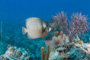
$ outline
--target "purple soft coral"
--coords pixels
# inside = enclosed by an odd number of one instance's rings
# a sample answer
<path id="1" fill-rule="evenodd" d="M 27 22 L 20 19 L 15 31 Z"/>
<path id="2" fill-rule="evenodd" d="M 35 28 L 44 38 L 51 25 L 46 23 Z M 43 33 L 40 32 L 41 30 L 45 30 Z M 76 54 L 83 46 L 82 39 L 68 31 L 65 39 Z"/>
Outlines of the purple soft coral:
<path id="1" fill-rule="evenodd" d="M 58 23 L 59 26 L 62 31 L 63 29 L 66 33 L 67 34 L 68 34 L 67 25 L 67 17 L 65 13 L 63 12 L 59 13 L 58 12 L 57 16 L 54 16 L 53 20 Z"/>
<path id="2" fill-rule="evenodd" d="M 81 13 L 75 13 L 77 14 L 72 14 L 71 19 L 70 26 L 71 38 L 70 40 L 72 41 L 75 35 L 79 33 L 84 33 L 87 29 L 88 28 L 87 23 L 87 17 L 85 15 L 81 15 Z"/>
<path id="3" fill-rule="evenodd" d="M 67 17 L 65 13 L 64 12 L 60 12 L 62 13 L 57 14 L 57 20 L 60 26 L 62 26 L 64 28 L 65 25 L 67 25 Z"/>
<path id="4" fill-rule="evenodd" d="M 56 15 L 58 16 L 54 16 L 53 20 L 55 21 L 53 22 L 57 22 L 59 27 L 61 27 L 61 30 L 65 31 L 65 32 L 69 37 L 71 42 L 72 42 L 74 37 L 78 34 L 81 33 L 81 34 L 85 32 L 86 31 L 88 27 L 87 22 L 87 17 L 85 15 L 81 15 L 81 13 L 72 14 L 71 18 L 71 22 L 69 22 L 69 26 L 68 28 L 67 18 L 66 14 L 63 12 L 60 13 Z"/>

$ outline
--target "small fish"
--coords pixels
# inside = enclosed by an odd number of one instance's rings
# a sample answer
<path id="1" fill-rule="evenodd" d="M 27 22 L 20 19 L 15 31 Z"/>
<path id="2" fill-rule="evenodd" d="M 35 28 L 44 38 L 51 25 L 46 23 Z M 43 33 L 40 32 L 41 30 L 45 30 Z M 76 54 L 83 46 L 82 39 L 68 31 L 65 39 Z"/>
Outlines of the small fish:
<path id="1" fill-rule="evenodd" d="M 31 17 L 31 18 L 26 19 L 26 27 L 27 28 L 23 27 L 22 28 L 23 35 L 27 33 L 28 37 L 28 39 L 32 39 L 41 38 L 45 37 L 49 32 L 50 30 L 51 32 L 51 28 L 49 28 L 47 24 L 45 23 L 47 22 L 45 22 L 39 18 L 35 17 Z"/>

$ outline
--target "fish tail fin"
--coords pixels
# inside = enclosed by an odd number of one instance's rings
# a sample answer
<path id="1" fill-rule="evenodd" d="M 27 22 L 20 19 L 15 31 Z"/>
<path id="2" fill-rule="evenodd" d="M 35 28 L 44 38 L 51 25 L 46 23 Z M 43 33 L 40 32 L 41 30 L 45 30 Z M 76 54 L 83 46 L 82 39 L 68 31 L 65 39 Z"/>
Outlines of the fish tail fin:
<path id="1" fill-rule="evenodd" d="M 25 27 L 22 27 L 22 32 L 24 36 L 26 33 L 27 32 Z"/>

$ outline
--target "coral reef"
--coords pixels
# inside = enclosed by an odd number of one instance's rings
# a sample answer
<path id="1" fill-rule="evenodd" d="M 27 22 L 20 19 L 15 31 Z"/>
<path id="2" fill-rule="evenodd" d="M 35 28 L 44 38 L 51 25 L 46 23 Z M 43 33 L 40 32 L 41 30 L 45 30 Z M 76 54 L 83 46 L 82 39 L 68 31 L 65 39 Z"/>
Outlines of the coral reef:
<path id="1" fill-rule="evenodd" d="M 60 30 L 64 31 L 66 35 L 68 35 L 71 42 L 73 42 L 73 38 L 77 35 L 83 34 L 86 30 L 87 32 L 88 26 L 87 21 L 87 17 L 85 15 L 81 15 L 81 13 L 72 14 L 71 19 L 70 21 L 67 21 L 67 17 L 65 13 L 63 12 L 60 13 L 56 15 L 58 16 L 53 16 L 52 19 L 52 23 L 50 24 L 52 28 L 56 30 Z M 56 28 L 56 26 L 57 26 L 57 27 Z"/>
<path id="2" fill-rule="evenodd" d="M 53 16 L 52 18 L 52 22 L 51 27 L 56 30 L 60 29 L 63 30 L 65 29 L 66 31 L 67 27 L 67 17 L 65 13 L 63 12 L 59 13 L 58 12 L 57 16 Z"/>
<path id="3" fill-rule="evenodd" d="M 26 50 L 23 48 L 19 48 L 8 45 L 7 49 L 8 48 L 9 49 L 5 52 L 6 53 L 0 56 L 0 60 L 30 60 L 30 53 Z"/>
<path id="4" fill-rule="evenodd" d="M 41 47 L 41 60 L 48 60 L 49 59 L 49 55 L 50 51 L 49 50 L 49 46 L 47 46 L 47 51 L 45 55 L 44 51 L 44 47 Z"/>
<path id="5" fill-rule="evenodd" d="M 44 47 L 41 47 L 41 60 L 44 60 L 45 59 L 44 52 Z"/>
<path id="6" fill-rule="evenodd" d="M 57 36 L 53 35 L 51 40 L 45 40 L 46 45 L 50 46 L 50 52 L 52 48 L 53 50 L 53 47 L 57 47 L 58 44 L 65 44 L 69 43 L 69 39 L 68 36 L 63 33 L 63 31 L 58 32 L 59 34 Z"/>
<path id="7" fill-rule="evenodd" d="M 72 14 L 71 19 L 71 21 L 69 25 L 70 25 L 70 33 L 71 35 L 70 40 L 72 41 L 76 34 L 80 34 L 85 32 L 86 30 L 87 32 L 88 26 L 86 19 L 87 21 L 87 17 L 85 15 L 81 15 L 81 13 L 75 13 L 77 14 Z"/>
<path id="8" fill-rule="evenodd" d="M 83 41 L 78 40 L 78 39 L 77 37 L 77 41 L 71 43 L 65 44 L 59 44 L 57 48 L 55 50 L 51 51 L 49 56 L 49 60 L 66 60 L 64 59 L 69 60 L 85 60 L 85 59 L 89 60 L 90 58 L 89 54 L 90 56 L 90 44 L 88 43 L 83 43 Z"/>
<path id="9" fill-rule="evenodd" d="M 46 60 L 50 59 L 49 58 L 49 54 L 50 53 L 49 49 L 50 51 L 49 46 L 47 46 L 46 58 Z"/>
<path id="10" fill-rule="evenodd" d="M 81 13 L 72 14 L 71 19 L 72 20 L 68 20 L 66 14 L 63 12 L 62 12 L 58 14 L 57 15 L 52 17 L 52 22 L 48 24 L 50 24 L 52 28 L 52 30 L 45 38 L 41 40 L 39 39 L 35 39 L 33 40 L 27 39 L 27 35 L 23 36 L 21 30 L 23 28 L 19 28 L 22 26 L 22 23 L 21 26 L 19 24 L 18 27 L 11 25 L 12 26 L 8 25 L 5 25 L 3 29 L 4 33 L 2 35 L 2 49 L 0 49 L 0 60 L 2 59 L 5 60 L 29 60 L 27 59 L 32 60 L 39 60 L 44 59 L 48 60 L 49 57 L 49 60 L 76 60 L 74 59 L 79 60 L 87 60 L 85 59 L 89 60 L 90 56 L 89 58 L 90 52 L 90 43 L 86 43 L 84 42 L 88 42 L 90 41 L 89 37 L 90 37 L 89 33 L 85 33 L 87 30 L 88 29 L 87 18 L 85 15 L 81 15 Z M 13 46 L 9 46 L 7 47 L 8 44 L 10 44 Z M 8 49 L 7 51 L 6 46 Z M 83 36 L 78 36 L 81 35 Z M 13 47 L 16 46 L 18 47 Z M 42 47 L 43 45 L 43 48 L 41 48 Z M 47 46 L 47 51 L 46 49 Z M 43 53 L 45 54 L 40 54 Z M 46 43 L 46 47 L 45 45 Z M 41 49 L 40 51 L 40 47 Z M 2 54 L 1 52 L 2 50 Z M 45 55 L 46 53 L 46 57 Z M 0 43 L 1 44 L 1 41 Z M 0 46 L 1 48 L 1 45 Z M 18 48 L 19 47 L 21 48 Z"/>

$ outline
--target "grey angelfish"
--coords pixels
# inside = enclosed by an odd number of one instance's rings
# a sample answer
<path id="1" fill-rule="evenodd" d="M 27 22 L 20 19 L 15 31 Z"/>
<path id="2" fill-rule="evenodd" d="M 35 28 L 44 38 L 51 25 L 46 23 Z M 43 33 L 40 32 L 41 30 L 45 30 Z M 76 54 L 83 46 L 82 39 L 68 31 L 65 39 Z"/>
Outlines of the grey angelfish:
<path id="1" fill-rule="evenodd" d="M 45 22 L 41 19 L 36 17 L 33 17 L 26 19 L 26 28 L 22 27 L 22 29 L 23 35 L 27 33 L 29 39 L 43 38 L 44 37 L 49 33 L 50 30 L 51 32 L 51 28 L 48 27 L 46 23 L 47 22 Z"/>

